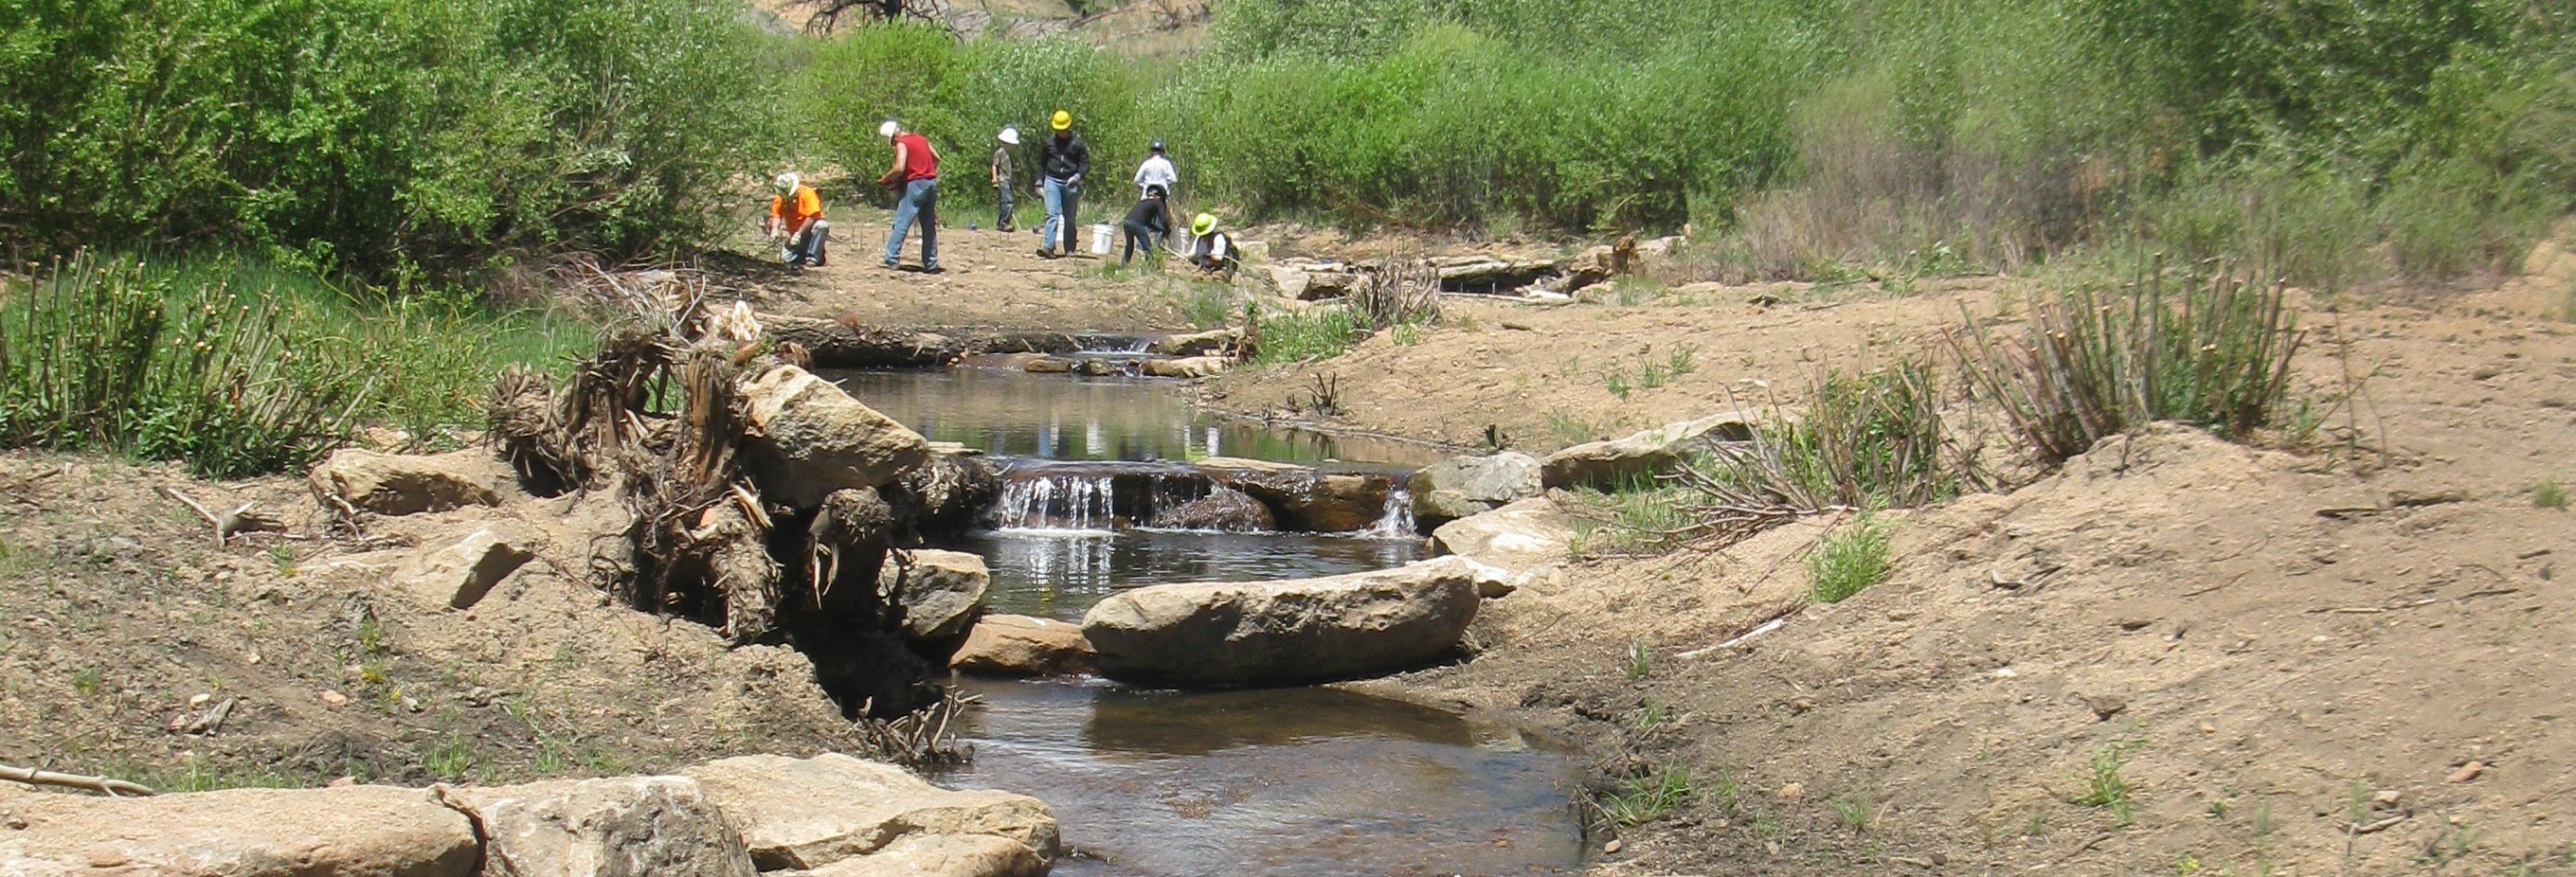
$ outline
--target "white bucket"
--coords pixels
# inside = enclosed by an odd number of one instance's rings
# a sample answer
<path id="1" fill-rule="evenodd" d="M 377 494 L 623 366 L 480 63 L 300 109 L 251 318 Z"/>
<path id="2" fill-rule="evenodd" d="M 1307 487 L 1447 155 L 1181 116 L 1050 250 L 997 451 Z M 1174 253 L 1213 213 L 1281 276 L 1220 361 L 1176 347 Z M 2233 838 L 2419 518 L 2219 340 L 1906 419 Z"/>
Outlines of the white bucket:
<path id="1" fill-rule="evenodd" d="M 1106 256 L 1112 251 L 1114 230 L 1112 226 L 1104 224 L 1096 224 L 1091 227 L 1091 237 L 1090 252 L 1095 255 Z"/>

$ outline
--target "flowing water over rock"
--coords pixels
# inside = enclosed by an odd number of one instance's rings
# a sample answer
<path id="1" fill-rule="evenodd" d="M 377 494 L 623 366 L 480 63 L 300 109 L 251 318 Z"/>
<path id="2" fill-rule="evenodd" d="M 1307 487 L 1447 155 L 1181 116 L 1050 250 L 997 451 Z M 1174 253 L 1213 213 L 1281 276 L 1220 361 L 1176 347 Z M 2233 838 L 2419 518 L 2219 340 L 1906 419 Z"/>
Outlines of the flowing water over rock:
<path id="1" fill-rule="evenodd" d="M 1037 796 L 1054 806 L 1068 845 L 1086 854 L 1059 862 L 1055 873 L 1117 875 L 1559 874 L 1580 865 L 1581 831 L 1570 806 L 1581 772 L 1565 754 L 1438 710 L 1320 687 L 1195 693 L 1139 690 L 1094 680 L 1015 682 L 959 680 L 985 704 L 969 713 L 962 739 L 977 748 L 974 763 L 939 779 L 950 785 L 1007 789 Z M 1216 418 L 1191 409 L 1180 385 L 1145 378 L 1045 375 L 970 366 L 942 372 L 852 372 L 833 375 L 859 399 L 930 437 L 986 450 L 1005 470 L 1003 496 L 987 518 L 996 526 L 942 542 L 984 556 L 992 572 L 991 611 L 1073 620 L 1118 588 L 1168 583 L 1309 577 L 1392 567 L 1424 556 L 1401 489 L 1386 489 L 1372 526 L 1344 533 L 1155 528 L 1152 521 L 1226 489 L 1191 461 L 1223 456 L 1298 463 L 1400 484 L 1406 470 L 1444 457 L 1438 450 L 1395 442 L 1351 441 Z"/>

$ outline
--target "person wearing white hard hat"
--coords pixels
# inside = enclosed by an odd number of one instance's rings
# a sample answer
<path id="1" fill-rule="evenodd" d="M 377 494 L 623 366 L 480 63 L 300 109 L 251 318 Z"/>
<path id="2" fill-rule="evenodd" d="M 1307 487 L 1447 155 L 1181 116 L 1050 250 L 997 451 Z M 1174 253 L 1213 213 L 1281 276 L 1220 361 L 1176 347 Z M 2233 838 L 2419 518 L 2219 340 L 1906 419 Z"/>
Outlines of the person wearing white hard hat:
<path id="1" fill-rule="evenodd" d="M 1014 232 L 1013 197 L 1012 184 L 1017 165 L 1011 148 L 1019 145 L 1020 139 L 1016 126 L 1005 126 L 996 137 L 1000 145 L 994 152 L 990 167 L 991 182 L 997 192 L 998 210 L 996 229 L 1002 232 Z"/>
<path id="2" fill-rule="evenodd" d="M 1149 157 L 1141 163 L 1134 177 L 1135 184 L 1139 186 L 1141 193 L 1159 185 L 1167 195 L 1176 189 L 1178 180 L 1176 169 L 1167 155 L 1163 142 L 1155 139 L 1150 146 Z"/>
<path id="3" fill-rule="evenodd" d="M 776 190 L 768 216 L 764 222 L 764 232 L 774 241 L 782 241 L 782 260 L 791 265 L 823 267 L 827 260 L 826 244 L 829 226 L 825 220 L 822 200 L 815 188 L 803 184 L 798 174 L 791 171 L 779 175 L 774 181 Z"/>
<path id="4" fill-rule="evenodd" d="M 883 264 L 890 269 L 898 267 L 903 240 L 916 220 L 921 224 L 922 268 L 926 272 L 938 273 L 936 201 L 938 155 L 924 135 L 903 129 L 897 121 L 887 119 L 878 130 L 893 146 L 893 165 L 877 180 L 881 186 L 900 187 L 900 196 L 888 237 Z"/>

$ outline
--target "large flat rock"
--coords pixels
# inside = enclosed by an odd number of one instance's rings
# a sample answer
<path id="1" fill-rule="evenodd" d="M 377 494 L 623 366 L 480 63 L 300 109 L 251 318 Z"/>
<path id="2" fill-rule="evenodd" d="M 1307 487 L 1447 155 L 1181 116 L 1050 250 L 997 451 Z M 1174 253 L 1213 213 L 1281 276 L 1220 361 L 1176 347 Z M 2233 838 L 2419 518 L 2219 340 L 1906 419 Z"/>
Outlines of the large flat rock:
<path id="1" fill-rule="evenodd" d="M 326 508 L 344 505 L 354 510 L 394 516 L 447 510 L 476 505 L 492 506 L 501 503 L 501 488 L 508 479 L 507 469 L 485 452 L 470 450 L 437 455 L 409 455 L 387 454 L 360 448 L 339 448 L 308 472 L 308 487 Z"/>
<path id="2" fill-rule="evenodd" d="M 1478 607 L 1477 574 L 1466 563 L 1430 561 L 1395 569 L 1321 578 L 1267 582 L 1159 585 L 1121 591 L 1095 606 L 1084 618 L 1083 633 L 1097 651 L 1101 672 L 1112 678 L 1143 683 L 1194 686 L 1299 684 L 1380 675 L 1421 666 L 1452 652 Z"/>
<path id="3" fill-rule="evenodd" d="M 754 862 L 764 871 L 792 868 L 813 869 L 877 852 L 907 838 L 936 835 L 988 835 L 1017 842 L 1050 861 L 1059 849 L 1057 823 L 1050 809 L 1036 798 L 999 791 L 951 791 L 938 788 L 895 766 L 828 752 L 808 759 L 758 754 L 725 759 L 685 769 L 682 773 L 698 781 L 708 797 L 739 826 Z"/>
<path id="4" fill-rule="evenodd" d="M 1731 412 L 1666 425 L 1619 438 L 1574 445 L 1553 453 L 1542 461 L 1541 476 L 1545 488 L 1587 487 L 1602 490 L 1613 490 L 1650 480 L 1657 475 L 1677 471 L 1718 442 L 1749 440 L 1755 424 L 1743 413 Z"/>
<path id="5" fill-rule="evenodd" d="M 1010 677 L 1047 676 L 1089 672 L 1096 667 L 1096 654 L 1076 623 L 1018 615 L 986 615 L 975 621 L 964 642 L 951 657 L 949 666 L 963 673 Z"/>
<path id="6" fill-rule="evenodd" d="M 742 384 L 740 388 L 749 428 L 745 448 L 749 470 L 763 497 L 803 509 L 815 508 L 830 493 L 844 489 L 871 489 L 889 482 L 927 461 L 930 448 L 920 435 L 854 399 L 836 384 L 793 366 L 778 367 Z"/>
<path id="7" fill-rule="evenodd" d="M 681 776 L 646 776 L 544 782 L 514 786 L 448 788 L 440 790 L 443 802 L 472 816 L 485 839 L 482 877 L 660 877 L 754 877 L 756 870 L 737 829 L 704 795 L 697 782 Z"/>
<path id="8" fill-rule="evenodd" d="M 1486 512 L 1451 521 L 1433 530 L 1433 547 L 1442 553 L 1460 556 L 1516 574 L 1526 573 L 1569 560 L 1576 519 L 1559 509 L 1552 500 L 1543 497 L 1523 500 Z"/>
<path id="9" fill-rule="evenodd" d="M 1048 861 L 1023 844 L 1004 838 L 986 835 L 940 835 L 905 838 L 874 854 L 842 861 L 810 871 L 775 872 L 776 877 L 1043 877 L 1049 870 Z"/>
<path id="10" fill-rule="evenodd" d="M 225 877 L 468 877 L 478 872 L 480 850 L 472 823 L 464 814 L 442 805 L 427 791 L 376 785 L 302 790 L 248 789 L 117 799 L 77 795 L 31 795 L 11 800 L 7 807 L 26 827 L 0 830 L 0 875 L 11 877 L 108 877 L 112 875 L 221 875 Z"/>

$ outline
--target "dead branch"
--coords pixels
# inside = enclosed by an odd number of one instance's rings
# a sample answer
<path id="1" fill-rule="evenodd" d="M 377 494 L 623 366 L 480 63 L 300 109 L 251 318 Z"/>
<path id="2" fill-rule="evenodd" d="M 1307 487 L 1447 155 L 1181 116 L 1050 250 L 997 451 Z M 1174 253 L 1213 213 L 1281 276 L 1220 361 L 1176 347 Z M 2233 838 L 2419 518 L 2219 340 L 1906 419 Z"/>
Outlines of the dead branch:
<path id="1" fill-rule="evenodd" d="M 186 506 L 210 524 L 214 530 L 218 548 L 228 544 L 229 536 L 238 533 L 281 530 L 283 526 L 275 517 L 252 511 L 256 502 L 245 502 L 233 509 L 219 515 L 203 504 L 171 487 L 163 486 L 157 489 L 166 496 Z"/>
<path id="2" fill-rule="evenodd" d="M 113 797 L 143 797 L 157 794 L 153 789 L 133 782 L 98 776 L 84 776 L 41 770 L 37 768 L 0 764 L 0 778 L 31 785 L 78 789 L 96 792 Z"/>

